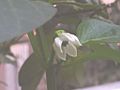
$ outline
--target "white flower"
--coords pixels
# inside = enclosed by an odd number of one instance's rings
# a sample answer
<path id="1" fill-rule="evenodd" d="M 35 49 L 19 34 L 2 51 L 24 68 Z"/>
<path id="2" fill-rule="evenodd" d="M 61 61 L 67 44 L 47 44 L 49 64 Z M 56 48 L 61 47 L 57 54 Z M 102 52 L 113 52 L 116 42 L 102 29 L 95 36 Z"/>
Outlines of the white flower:
<path id="1" fill-rule="evenodd" d="M 117 0 L 101 0 L 102 3 L 106 5 L 109 5 L 115 2 Z"/>
<path id="2" fill-rule="evenodd" d="M 68 55 L 74 57 L 78 56 L 77 55 L 77 47 L 82 46 L 82 45 L 79 40 L 74 34 L 66 33 L 65 32 L 60 35 L 58 36 L 60 37 L 56 37 L 54 41 L 53 47 L 55 51 L 55 52 L 58 57 L 59 58 L 63 60 L 66 60 L 66 56 Z"/>

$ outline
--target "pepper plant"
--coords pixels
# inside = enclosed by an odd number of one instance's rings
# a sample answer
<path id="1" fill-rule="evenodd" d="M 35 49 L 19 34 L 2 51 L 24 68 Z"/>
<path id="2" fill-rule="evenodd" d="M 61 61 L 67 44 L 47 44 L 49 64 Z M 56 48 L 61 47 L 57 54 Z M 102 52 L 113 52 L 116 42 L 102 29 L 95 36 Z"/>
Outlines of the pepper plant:
<path id="1" fill-rule="evenodd" d="M 79 80 L 80 74 L 78 73 L 82 73 L 82 63 L 88 60 L 107 59 L 112 59 L 118 62 L 120 61 L 120 54 L 119 56 L 120 51 L 116 50 L 117 46 L 118 45 L 116 44 L 120 42 L 120 26 L 115 24 L 107 18 L 107 15 L 104 10 L 109 6 L 102 4 L 92 4 L 86 3 L 88 4 L 81 3 L 74 0 L 72 2 L 68 0 L 64 0 L 60 1 L 56 0 L 46 0 L 46 2 L 44 2 L 40 0 L 35 0 L 31 1 L 25 0 L 18 1 L 18 0 L 15 2 L 11 0 L 11 4 L 7 5 L 10 7 L 11 12 L 6 11 L 8 15 L 12 17 L 15 19 L 13 25 L 8 23 L 8 26 L 10 26 L 10 31 L 10 36 L 13 36 L 20 35 L 27 32 L 28 35 L 34 52 L 33 53 L 23 65 L 19 73 L 19 83 L 22 88 L 22 90 L 35 90 L 43 75 L 46 71 L 47 89 L 50 90 L 69 90 L 72 88 L 65 88 L 64 85 L 61 88 L 59 82 L 62 83 L 60 79 L 63 79 L 61 78 L 58 79 L 58 76 L 64 78 L 66 83 L 69 82 L 74 85 L 76 83 L 75 81 L 76 77 L 78 82 Z M 64 18 L 60 18 L 62 23 L 70 23 L 75 24 L 76 27 L 72 31 L 70 30 L 51 28 L 54 30 L 45 30 L 44 24 L 45 26 L 47 21 L 48 24 L 53 23 L 55 23 L 50 20 L 50 18 L 54 19 L 55 18 L 59 18 L 61 15 L 55 14 L 56 12 L 57 7 L 53 7 L 53 6 L 48 4 L 48 3 L 57 5 L 62 5 L 71 6 L 74 10 L 73 14 L 81 15 L 81 13 L 85 14 L 86 15 L 82 18 L 77 18 L 73 20 L 73 18 L 69 17 L 68 16 L 69 20 L 65 21 L 67 20 Z M 3 31 L 3 30 L 7 30 L 8 28 L 4 26 L 1 26 L 4 28 L 1 28 L 1 32 L 3 32 L 0 36 L 1 38 L 5 38 L 1 35 L 3 34 L 8 34 Z M 34 35 L 33 31 L 31 31 L 33 28 L 36 33 L 36 35 Z M 3 11 L 4 14 L 5 10 L 2 8 L 0 11 Z M 6 35 L 5 40 L 9 39 Z M 4 4 L 7 2 L 0 1 Z M 30 13 L 33 11 L 30 9 L 33 9 L 34 13 Z M 11 17 L 6 16 L 9 20 L 10 18 Z M 7 19 L 3 18 L 3 22 Z M 83 48 L 88 48 L 85 50 L 81 49 Z M 13 34 L 14 30 L 17 33 Z M 30 20 L 33 18 L 34 22 Z M 74 71 L 75 73 L 71 73 L 71 71 Z M 64 13 L 63 16 L 68 14 Z M 69 81 L 70 78 L 72 78 L 72 82 L 71 80 Z M 18 4 L 19 1 L 22 4 Z M 24 7 L 25 2 L 26 3 L 25 7 L 24 9 Z M 2 42 L 5 39 L 1 39 Z M 24 22 L 24 18 L 25 20 L 27 22 Z M 14 15 L 16 18 L 13 17 Z M 26 16 L 23 15 L 25 14 Z M 17 27 L 15 26 L 18 25 Z M 80 84 L 79 82 L 78 85 Z"/>

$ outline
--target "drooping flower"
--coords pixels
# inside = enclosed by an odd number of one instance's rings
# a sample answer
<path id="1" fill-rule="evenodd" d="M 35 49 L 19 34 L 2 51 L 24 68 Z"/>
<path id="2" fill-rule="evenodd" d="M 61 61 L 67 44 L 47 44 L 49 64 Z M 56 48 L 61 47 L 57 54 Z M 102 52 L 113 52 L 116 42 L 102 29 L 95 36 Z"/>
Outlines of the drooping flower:
<path id="1" fill-rule="evenodd" d="M 53 47 L 55 51 L 55 52 L 58 57 L 59 58 L 63 60 L 66 60 L 66 56 L 68 55 L 72 57 L 76 57 L 77 55 L 77 47 L 82 46 L 82 45 L 77 37 L 78 36 L 76 36 L 73 34 L 68 33 L 61 30 L 60 29 L 58 33 L 57 31 L 58 38 L 57 36 L 54 40 Z"/>

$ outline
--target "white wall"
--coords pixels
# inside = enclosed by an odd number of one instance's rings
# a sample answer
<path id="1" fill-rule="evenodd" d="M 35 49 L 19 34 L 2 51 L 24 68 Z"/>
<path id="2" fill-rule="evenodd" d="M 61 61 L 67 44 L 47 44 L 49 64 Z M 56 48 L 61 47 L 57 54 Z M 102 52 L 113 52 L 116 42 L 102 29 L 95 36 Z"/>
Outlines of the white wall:
<path id="1" fill-rule="evenodd" d="M 78 89 L 74 89 L 77 90 L 120 90 L 120 80 L 119 82 L 115 82 L 107 84 L 96 86 L 84 88 Z"/>

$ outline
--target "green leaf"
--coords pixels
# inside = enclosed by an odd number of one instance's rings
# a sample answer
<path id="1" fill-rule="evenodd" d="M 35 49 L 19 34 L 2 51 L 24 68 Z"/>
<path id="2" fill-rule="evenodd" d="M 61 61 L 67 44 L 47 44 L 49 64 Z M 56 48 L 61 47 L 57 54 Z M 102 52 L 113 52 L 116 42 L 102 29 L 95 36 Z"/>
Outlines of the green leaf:
<path id="1" fill-rule="evenodd" d="M 103 60 L 101 59 L 105 60 L 103 59 L 111 60 L 111 59 L 115 61 L 120 62 L 120 51 L 115 50 L 110 47 L 109 46 L 105 44 L 101 44 L 94 42 L 89 42 L 85 44 L 84 44 L 83 48 L 78 51 L 78 56 L 76 58 L 72 58 L 65 63 L 63 64 L 66 66 L 72 65 L 73 63 L 73 65 L 79 63 L 79 62 L 82 63 L 88 60 L 95 60 L 99 59 Z M 87 49 L 82 49 L 85 47 Z"/>
<path id="2" fill-rule="evenodd" d="M 110 23 L 103 21 L 95 19 L 88 19 L 90 20 L 86 20 L 81 23 L 80 24 L 78 27 L 77 31 L 77 35 L 81 42 L 81 43 L 85 43 L 89 41 L 95 41 L 99 42 L 97 41 L 104 42 L 119 42 L 120 40 L 120 26 L 118 25 L 116 25 L 112 23 Z"/>
<path id="3" fill-rule="evenodd" d="M 49 4 L 42 1 L 23 0 L 1 0 L 0 3 L 0 42 L 2 42 L 6 40 L 8 40 L 19 35 L 23 34 L 32 30 L 33 29 L 38 27 L 42 25 L 49 20 L 55 15 L 56 11 L 56 9 L 51 6 L 53 5 L 49 5 Z"/>
<path id="4" fill-rule="evenodd" d="M 38 36 L 37 39 L 39 40 L 37 40 L 39 44 L 39 46 L 37 47 L 41 47 L 41 51 L 42 49 L 41 53 L 42 53 L 45 60 L 43 60 L 47 62 L 45 63 L 49 63 L 50 60 L 51 62 L 51 58 L 53 54 L 53 49 L 52 51 L 53 47 L 52 49 L 53 41 L 53 39 L 54 35 L 53 37 L 54 33 L 52 30 L 49 34 L 47 33 L 45 33 L 43 28 L 41 27 L 36 30 Z M 38 49 L 38 48 L 34 47 L 37 49 Z M 51 34 L 52 34 L 52 35 L 51 36 Z"/>
<path id="5" fill-rule="evenodd" d="M 41 79 L 44 73 L 44 69 L 42 63 L 39 62 L 42 62 L 39 60 L 41 59 L 35 56 L 37 55 L 33 54 L 25 61 L 25 62 L 20 70 L 19 75 L 19 83 L 21 87 L 22 85 L 22 88 L 26 88 L 26 90 L 35 90 Z"/>
<path id="6" fill-rule="evenodd" d="M 93 59 L 91 60 L 96 59 L 104 59 L 102 60 L 106 59 L 110 60 L 110 59 L 114 60 L 118 62 L 120 62 L 120 51 L 118 51 L 114 50 L 105 44 L 102 44 L 90 42 L 86 44 L 91 50 L 83 59 L 83 60 L 86 59 L 86 60 L 89 59 L 87 60 Z"/>
<path id="7" fill-rule="evenodd" d="M 29 32 L 28 34 L 31 42 L 32 47 L 34 52 L 33 53 L 23 65 L 19 73 L 19 83 L 21 86 L 21 87 L 26 89 L 27 87 L 27 90 L 35 90 L 43 75 L 43 74 L 45 71 L 47 67 L 47 62 L 46 62 L 48 58 L 48 52 L 49 54 L 48 48 L 46 42 L 47 39 L 45 38 L 45 34 L 43 30 L 44 29 L 37 29 L 36 31 L 36 35 L 33 34 L 33 32 Z M 44 51 L 48 51 L 47 53 Z"/>

